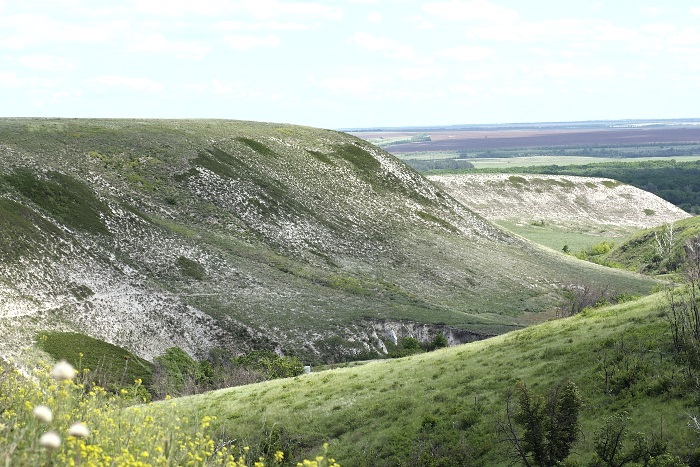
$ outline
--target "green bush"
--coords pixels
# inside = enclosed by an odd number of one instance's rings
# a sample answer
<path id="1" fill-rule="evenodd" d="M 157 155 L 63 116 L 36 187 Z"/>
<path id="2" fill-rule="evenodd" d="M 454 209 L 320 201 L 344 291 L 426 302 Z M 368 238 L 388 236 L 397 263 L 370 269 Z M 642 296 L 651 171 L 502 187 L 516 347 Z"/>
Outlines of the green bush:
<path id="1" fill-rule="evenodd" d="M 245 367 L 260 370 L 270 379 L 291 377 L 301 375 L 304 371 L 302 362 L 296 357 L 282 357 L 270 351 L 262 350 L 254 351 L 240 357 L 234 359 L 235 364 Z"/>

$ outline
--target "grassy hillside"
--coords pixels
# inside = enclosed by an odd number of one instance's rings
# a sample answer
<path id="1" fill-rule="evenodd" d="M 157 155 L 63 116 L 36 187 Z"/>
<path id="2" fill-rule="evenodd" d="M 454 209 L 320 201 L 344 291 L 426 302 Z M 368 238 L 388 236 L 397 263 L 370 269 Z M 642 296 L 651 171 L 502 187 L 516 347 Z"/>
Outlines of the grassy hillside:
<path id="1" fill-rule="evenodd" d="M 606 260 L 619 263 L 628 268 L 634 269 L 647 274 L 662 274 L 676 272 L 682 265 L 685 258 L 684 246 L 688 240 L 700 235 L 700 217 L 696 216 L 690 218 L 666 224 L 639 232 L 624 243 L 620 244 L 606 255 Z"/>
<path id="2" fill-rule="evenodd" d="M 389 154 L 348 134 L 296 126 L 232 121 L 207 121 L 1 119 L 0 132 L 0 328 L 7 337 L 0 344 L 0 355 L 14 356 L 43 330 L 79 332 L 123 347 L 149 360 L 175 345 L 200 359 L 216 348 L 235 353 L 258 347 L 298 355 L 306 362 L 338 361 L 383 351 L 388 334 L 411 322 L 434 324 L 433 334 L 448 328 L 472 330 L 475 336 L 502 332 L 546 319 L 562 301 L 562 289 L 572 283 L 609 284 L 611 292 L 644 293 L 654 285 L 651 280 L 564 258 L 508 234 L 460 204 Z"/>
<path id="3" fill-rule="evenodd" d="M 397 360 L 371 362 L 363 365 L 208 393 L 179 400 L 179 407 L 189 415 L 218 414 L 215 430 L 223 440 L 234 439 L 259 449 L 281 449 L 298 457 L 320 451 L 323 442 L 330 442 L 330 454 L 345 466 L 372 465 L 513 465 L 513 450 L 496 427 L 504 419 L 506 394 L 514 389 L 516 382 L 523 381 L 536 393 L 543 394 L 565 380 L 574 382 L 583 398 L 580 435 L 570 459 L 586 464 L 593 456 L 597 433 L 612 414 L 628 414 L 630 434 L 636 432 L 649 441 L 663 441 L 670 452 L 697 463 L 698 433 L 688 427 L 689 414 L 698 414 L 696 392 L 687 383 L 683 368 L 673 362 L 669 325 L 661 308 L 663 293 L 631 303 L 588 311 L 574 317 L 549 322 L 482 341 Z M 633 443 L 627 438 L 626 449 Z"/>

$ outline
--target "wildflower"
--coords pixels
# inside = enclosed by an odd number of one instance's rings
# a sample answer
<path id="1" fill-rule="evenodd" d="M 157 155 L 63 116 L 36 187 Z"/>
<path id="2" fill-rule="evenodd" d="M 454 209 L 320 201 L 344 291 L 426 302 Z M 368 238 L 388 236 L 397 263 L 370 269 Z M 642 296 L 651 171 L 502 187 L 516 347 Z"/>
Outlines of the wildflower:
<path id="1" fill-rule="evenodd" d="M 87 438 L 90 434 L 89 429 L 83 424 L 79 422 L 75 422 L 77 423 L 72 424 L 68 430 L 68 434 L 77 438 Z"/>
<path id="2" fill-rule="evenodd" d="M 274 458 L 276 462 L 280 463 L 283 461 L 284 457 L 284 453 L 282 451 L 278 451 L 274 453 Z"/>
<path id="3" fill-rule="evenodd" d="M 51 410 L 48 406 L 42 405 L 37 405 L 32 412 L 36 419 L 42 422 L 47 423 L 52 422 L 53 418 L 53 414 Z"/>
<path id="4" fill-rule="evenodd" d="M 41 436 L 39 441 L 40 445 L 48 449 L 58 449 L 61 444 L 61 439 L 59 435 L 54 431 L 50 431 L 45 433 Z"/>
<path id="5" fill-rule="evenodd" d="M 51 374 L 53 378 L 60 381 L 67 380 L 72 380 L 76 375 L 75 369 L 71 364 L 64 360 L 60 360 L 54 367 Z"/>

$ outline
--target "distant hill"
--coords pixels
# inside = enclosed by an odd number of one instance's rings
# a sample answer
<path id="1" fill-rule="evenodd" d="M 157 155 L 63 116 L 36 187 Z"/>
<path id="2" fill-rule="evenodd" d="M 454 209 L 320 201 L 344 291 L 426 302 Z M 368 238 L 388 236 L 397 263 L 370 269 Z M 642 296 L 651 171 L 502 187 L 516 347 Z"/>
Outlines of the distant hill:
<path id="1" fill-rule="evenodd" d="M 543 220 L 549 223 L 564 225 L 575 224 L 640 228 L 648 228 L 690 217 L 688 213 L 655 195 L 632 186 L 620 183 L 612 179 L 558 175 L 520 174 L 484 174 L 434 175 L 427 177 L 465 205 L 492 221 L 530 222 Z"/>
<path id="2" fill-rule="evenodd" d="M 262 347 L 296 355 L 309 362 L 334 361 L 370 356 L 383 351 L 385 336 L 423 324 L 427 333 L 448 333 L 454 343 L 498 333 L 546 319 L 562 301 L 561 289 L 573 283 L 607 284 L 621 292 L 645 293 L 654 285 L 651 280 L 555 255 L 506 232 L 464 206 L 386 152 L 347 134 L 298 126 L 232 121 L 172 120 L 1 119 L 0 128 L 0 327 L 5 337 L 0 344 L 0 356 L 18 355 L 42 329 L 77 331 L 126 348 L 149 360 L 175 345 L 200 358 L 216 347 L 236 353 Z"/>

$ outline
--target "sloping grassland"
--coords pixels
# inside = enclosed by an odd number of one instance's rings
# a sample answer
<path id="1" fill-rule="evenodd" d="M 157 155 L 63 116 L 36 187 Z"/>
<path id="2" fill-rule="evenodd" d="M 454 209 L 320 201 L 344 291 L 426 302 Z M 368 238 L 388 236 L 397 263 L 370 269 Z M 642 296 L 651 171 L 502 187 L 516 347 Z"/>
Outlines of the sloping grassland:
<path id="1" fill-rule="evenodd" d="M 0 119 L 0 326 L 5 337 L 0 346 L 1 355 L 16 355 L 42 329 L 75 330 L 127 348 L 148 359 L 175 345 L 200 358 L 215 347 L 237 352 L 262 347 L 298 355 L 309 362 L 340 360 L 383 351 L 384 327 L 406 321 L 435 324 L 473 331 L 476 337 L 503 332 L 547 317 L 561 301 L 561 288 L 581 281 L 610 284 L 618 292 L 639 293 L 650 290 L 651 280 L 556 256 L 501 230 L 456 201 L 389 154 L 354 137 L 336 132 L 295 126 L 232 121 L 80 120 Z"/>
<path id="2" fill-rule="evenodd" d="M 522 381 L 536 394 L 546 395 L 568 379 L 578 387 L 583 403 L 580 415 L 580 430 L 570 458 L 572 465 L 590 465 L 604 425 L 610 416 L 629 417 L 616 447 L 618 460 L 634 451 L 634 446 L 650 446 L 654 442 L 666 443 L 668 451 L 687 461 L 697 458 L 698 434 L 688 426 L 689 415 L 697 416 L 698 409 L 684 375 L 684 369 L 673 360 L 669 325 L 662 309 L 663 293 L 635 302 L 587 311 L 572 318 L 557 320 L 481 341 L 396 360 L 373 361 L 362 366 L 326 371 L 180 399 L 177 403 L 185 414 L 218 414 L 214 429 L 223 440 L 236 439 L 241 444 L 258 447 L 284 450 L 289 457 L 299 458 L 320 452 L 323 442 L 330 442 L 330 454 L 344 466 L 395 465 L 519 465 L 514 449 L 498 426 L 506 421 L 506 395 L 512 393 L 518 381 Z"/>

